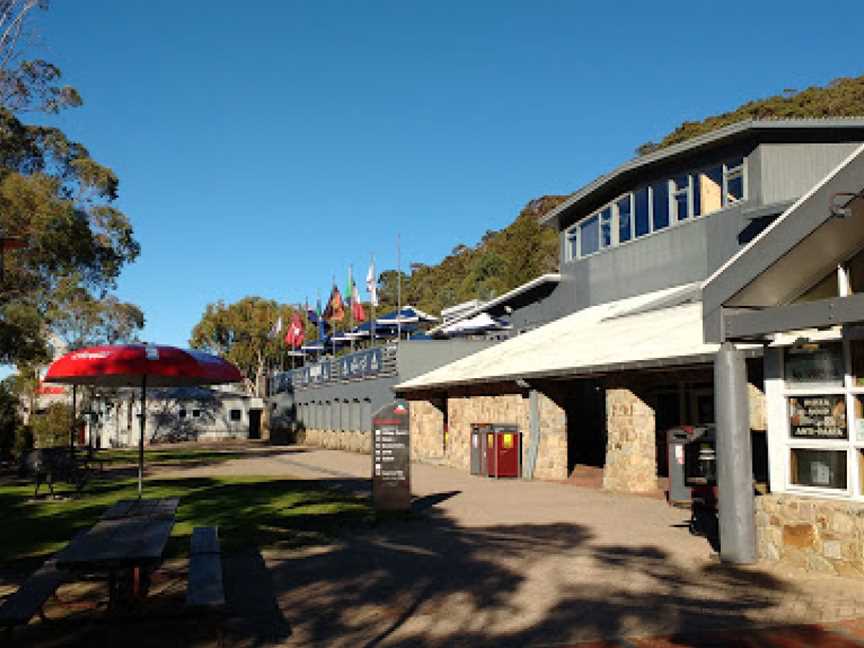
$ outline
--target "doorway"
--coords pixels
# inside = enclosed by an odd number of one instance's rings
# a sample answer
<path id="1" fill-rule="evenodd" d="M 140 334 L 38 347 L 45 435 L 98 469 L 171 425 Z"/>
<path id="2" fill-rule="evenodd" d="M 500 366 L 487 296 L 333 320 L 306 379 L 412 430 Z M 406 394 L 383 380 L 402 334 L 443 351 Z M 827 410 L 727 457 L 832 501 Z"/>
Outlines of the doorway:
<path id="1" fill-rule="evenodd" d="M 248 439 L 261 439 L 261 420 L 262 410 L 258 409 L 252 409 L 248 411 L 249 423 L 249 430 Z"/>

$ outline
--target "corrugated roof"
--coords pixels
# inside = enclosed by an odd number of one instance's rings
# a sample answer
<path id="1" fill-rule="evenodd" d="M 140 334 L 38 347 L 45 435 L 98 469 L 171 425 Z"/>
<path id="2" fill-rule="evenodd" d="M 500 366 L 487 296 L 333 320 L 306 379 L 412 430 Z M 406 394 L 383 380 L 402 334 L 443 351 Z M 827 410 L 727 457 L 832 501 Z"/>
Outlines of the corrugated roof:
<path id="1" fill-rule="evenodd" d="M 692 302 L 694 284 L 688 284 L 584 309 L 519 336 L 395 386 L 396 391 L 407 391 L 466 384 L 596 373 L 632 368 L 709 361 L 718 348 L 717 344 L 706 344 L 703 340 L 701 301 Z M 665 308 L 645 310 L 645 307 L 662 301 L 670 305 Z"/>
<path id="2" fill-rule="evenodd" d="M 834 118 L 774 119 L 768 120 L 756 119 L 741 121 L 705 134 L 694 137 L 685 141 L 627 161 L 607 174 L 601 176 L 578 190 L 565 201 L 542 216 L 539 221 L 547 225 L 572 207 L 609 183 L 623 175 L 656 164 L 664 162 L 679 155 L 691 152 L 699 148 L 713 146 L 725 140 L 738 137 L 748 131 L 773 130 L 864 128 L 864 117 L 838 117 Z"/>

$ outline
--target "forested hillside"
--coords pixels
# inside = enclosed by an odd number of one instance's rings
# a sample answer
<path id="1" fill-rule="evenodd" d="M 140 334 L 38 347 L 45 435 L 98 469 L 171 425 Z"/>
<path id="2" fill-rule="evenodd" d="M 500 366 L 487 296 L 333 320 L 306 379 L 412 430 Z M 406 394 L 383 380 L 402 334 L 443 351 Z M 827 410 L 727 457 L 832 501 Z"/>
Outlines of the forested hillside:
<path id="1" fill-rule="evenodd" d="M 781 94 L 748 102 L 729 112 L 707 117 L 701 121 L 686 121 L 667 135 L 658 143 L 649 142 L 638 147 L 637 153 L 643 154 L 681 142 L 691 138 L 737 122 L 752 119 L 815 118 L 838 117 L 864 117 L 864 76 L 853 78 L 837 78 L 823 87 L 816 86 L 800 91 L 788 89 Z"/>
<path id="2" fill-rule="evenodd" d="M 476 298 L 487 300 L 504 293 L 541 274 L 558 270 L 558 241 L 556 232 L 539 224 L 538 219 L 544 213 L 561 203 L 568 196 L 544 196 L 529 202 L 509 226 L 499 231 L 488 231 L 476 246 L 459 245 L 437 265 L 411 264 L 410 274 L 403 274 L 402 301 L 437 315 L 442 308 Z M 381 274 L 381 296 L 384 304 L 393 305 L 396 301 L 396 271 L 388 271 Z"/>
<path id="3" fill-rule="evenodd" d="M 410 273 L 403 274 L 403 303 L 410 303 L 437 315 L 442 308 L 476 298 L 485 300 L 504 293 L 543 273 L 558 271 L 558 244 L 556 231 L 539 226 L 538 217 L 567 199 L 567 195 L 541 197 L 529 202 L 511 225 L 500 231 L 488 231 L 476 246 L 459 245 L 437 265 L 411 264 Z M 755 119 L 855 116 L 864 116 L 864 76 L 854 78 L 839 78 L 822 87 L 813 87 L 800 91 L 788 89 L 779 95 L 748 102 L 732 111 L 708 117 L 700 121 L 686 121 L 662 138 L 659 143 L 650 142 L 638 147 L 637 153 L 644 154 L 742 120 Z M 396 305 L 396 271 L 382 272 L 382 299 L 386 305 Z M 596 169 L 598 175 L 608 170 Z"/>

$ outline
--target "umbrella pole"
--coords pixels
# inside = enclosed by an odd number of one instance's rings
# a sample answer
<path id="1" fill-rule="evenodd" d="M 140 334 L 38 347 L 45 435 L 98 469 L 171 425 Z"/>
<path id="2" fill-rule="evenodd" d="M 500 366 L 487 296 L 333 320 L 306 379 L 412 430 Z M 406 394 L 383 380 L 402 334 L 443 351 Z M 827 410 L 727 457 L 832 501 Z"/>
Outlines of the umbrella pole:
<path id="1" fill-rule="evenodd" d="M 71 418 L 70 429 L 70 436 L 69 440 L 70 446 L 70 453 L 74 452 L 74 445 L 76 430 L 76 421 L 77 389 L 77 385 L 73 383 L 72 396 Z"/>
<path id="2" fill-rule="evenodd" d="M 141 397 L 141 412 L 139 442 L 138 489 L 138 496 L 141 500 L 143 493 L 143 475 L 144 453 L 144 439 L 146 423 L 146 375 L 142 376 Z"/>

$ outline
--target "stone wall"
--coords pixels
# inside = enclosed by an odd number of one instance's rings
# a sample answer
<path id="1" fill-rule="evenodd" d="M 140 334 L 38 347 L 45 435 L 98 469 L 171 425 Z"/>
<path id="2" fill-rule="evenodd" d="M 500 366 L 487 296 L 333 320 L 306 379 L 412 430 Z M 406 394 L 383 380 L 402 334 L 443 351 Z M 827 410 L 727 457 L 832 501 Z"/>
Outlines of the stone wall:
<path id="1" fill-rule="evenodd" d="M 449 427 L 447 447 L 444 459 L 447 464 L 466 471 L 470 471 L 470 435 L 471 425 L 475 423 L 515 424 L 523 434 L 523 445 L 527 442 L 528 420 L 528 399 L 519 392 L 500 395 L 462 395 L 448 397 L 448 417 Z"/>
<path id="2" fill-rule="evenodd" d="M 540 442 L 534 475 L 534 479 L 561 480 L 567 479 L 568 448 L 567 443 L 567 423 L 565 410 L 544 394 L 540 392 L 539 399 Z M 523 462 L 527 460 L 527 452 L 530 442 L 530 427 L 525 427 L 524 450 Z M 524 404 L 528 407 L 527 399 Z"/>
<path id="3" fill-rule="evenodd" d="M 607 439 L 606 459 L 603 477 L 603 487 L 608 490 L 629 493 L 651 492 L 657 489 L 655 431 L 655 413 L 646 398 L 636 390 L 625 385 L 608 384 L 606 391 Z"/>
<path id="4" fill-rule="evenodd" d="M 300 433 L 298 440 L 300 443 L 332 449 L 336 449 L 368 454 L 371 454 L 371 436 L 370 432 L 350 431 L 342 431 L 311 429 L 307 429 Z"/>
<path id="5" fill-rule="evenodd" d="M 409 407 L 409 423 L 411 435 L 411 454 L 412 460 L 440 460 L 444 458 L 444 413 L 438 405 L 438 400 L 410 400 Z"/>
<path id="6" fill-rule="evenodd" d="M 756 526 L 759 557 L 764 560 L 785 562 L 812 571 L 831 574 L 864 576 L 864 503 L 820 499 L 783 494 L 773 494 L 756 497 Z"/>
<path id="7" fill-rule="evenodd" d="M 520 390 L 509 384 L 488 385 L 475 389 L 463 389 L 449 394 L 445 401 L 425 397 L 410 401 L 410 411 L 412 442 L 412 458 L 419 461 L 434 461 L 468 472 L 470 468 L 470 437 L 472 424 L 483 423 L 512 424 L 517 426 L 522 435 L 522 463 L 524 468 L 531 439 L 530 422 L 530 403 L 527 390 Z M 566 418 L 564 410 L 553 400 L 540 392 L 538 406 L 541 437 L 534 477 L 538 479 L 567 479 L 567 451 Z M 446 448 L 443 441 L 444 410 L 446 405 L 448 430 Z"/>

